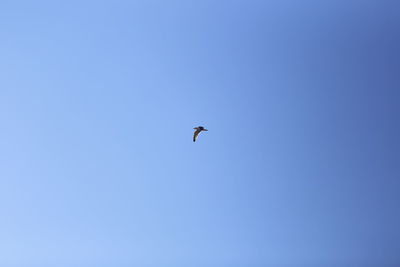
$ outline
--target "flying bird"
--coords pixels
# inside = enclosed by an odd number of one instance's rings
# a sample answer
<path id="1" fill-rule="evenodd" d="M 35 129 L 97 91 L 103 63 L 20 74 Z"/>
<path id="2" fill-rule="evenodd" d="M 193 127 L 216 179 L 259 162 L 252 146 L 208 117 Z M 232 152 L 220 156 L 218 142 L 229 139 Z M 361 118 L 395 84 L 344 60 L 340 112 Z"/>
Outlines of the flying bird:
<path id="1" fill-rule="evenodd" d="M 193 138 L 193 142 L 195 142 L 197 138 L 200 133 L 200 132 L 205 131 L 209 131 L 202 126 L 197 126 L 199 127 L 192 128 L 196 130 L 194 133 Z"/>

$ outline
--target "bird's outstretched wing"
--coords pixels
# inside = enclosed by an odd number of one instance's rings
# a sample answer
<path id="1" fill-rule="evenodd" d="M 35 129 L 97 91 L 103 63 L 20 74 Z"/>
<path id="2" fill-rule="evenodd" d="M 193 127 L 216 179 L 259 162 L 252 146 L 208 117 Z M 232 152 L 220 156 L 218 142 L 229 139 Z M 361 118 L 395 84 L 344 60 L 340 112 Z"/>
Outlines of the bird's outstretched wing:
<path id="1" fill-rule="evenodd" d="M 200 129 L 196 129 L 196 131 L 194 133 L 193 138 L 193 142 L 195 142 L 198 136 L 201 131 Z"/>

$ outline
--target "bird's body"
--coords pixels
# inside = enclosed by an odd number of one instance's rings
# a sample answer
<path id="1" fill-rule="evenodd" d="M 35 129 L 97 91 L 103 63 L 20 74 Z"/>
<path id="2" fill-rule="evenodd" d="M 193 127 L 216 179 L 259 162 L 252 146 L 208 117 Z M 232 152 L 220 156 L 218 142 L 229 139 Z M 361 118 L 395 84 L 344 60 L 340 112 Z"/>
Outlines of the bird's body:
<path id="1" fill-rule="evenodd" d="M 202 126 L 199 126 L 194 128 L 196 131 L 194 133 L 193 138 L 193 142 L 195 142 L 197 138 L 200 133 L 200 132 L 205 131 L 209 131 Z"/>

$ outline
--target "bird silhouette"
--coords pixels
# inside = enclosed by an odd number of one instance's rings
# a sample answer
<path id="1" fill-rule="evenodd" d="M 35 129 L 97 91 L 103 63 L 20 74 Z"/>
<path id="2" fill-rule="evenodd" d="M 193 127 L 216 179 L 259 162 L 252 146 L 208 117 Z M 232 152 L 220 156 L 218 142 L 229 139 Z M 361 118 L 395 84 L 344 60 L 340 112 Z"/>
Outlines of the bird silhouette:
<path id="1" fill-rule="evenodd" d="M 195 142 L 196 141 L 199 134 L 203 131 L 209 131 L 202 126 L 197 126 L 199 127 L 192 128 L 196 130 L 194 133 L 193 138 L 193 142 Z"/>

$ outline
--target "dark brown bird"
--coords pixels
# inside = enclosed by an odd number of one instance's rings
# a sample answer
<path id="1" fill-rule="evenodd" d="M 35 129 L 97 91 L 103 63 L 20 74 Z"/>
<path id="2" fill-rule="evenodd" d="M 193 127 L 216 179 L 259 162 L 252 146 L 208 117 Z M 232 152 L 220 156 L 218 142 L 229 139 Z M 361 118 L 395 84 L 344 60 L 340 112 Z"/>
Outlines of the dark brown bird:
<path id="1" fill-rule="evenodd" d="M 199 134 L 203 131 L 209 131 L 202 126 L 197 126 L 199 127 L 192 128 L 196 130 L 194 133 L 193 138 L 193 142 L 195 142 Z"/>

